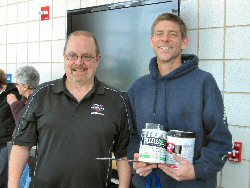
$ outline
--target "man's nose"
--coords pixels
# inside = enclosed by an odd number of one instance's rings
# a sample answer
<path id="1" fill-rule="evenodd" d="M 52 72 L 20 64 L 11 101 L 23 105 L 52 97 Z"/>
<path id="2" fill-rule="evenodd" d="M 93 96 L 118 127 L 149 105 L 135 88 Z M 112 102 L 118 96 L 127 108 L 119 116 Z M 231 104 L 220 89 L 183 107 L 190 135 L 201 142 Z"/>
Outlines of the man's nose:
<path id="1" fill-rule="evenodd" d="M 80 55 L 75 62 L 75 63 L 80 64 L 84 63 L 84 61 L 82 57 Z"/>
<path id="2" fill-rule="evenodd" d="M 169 41 L 169 35 L 166 33 L 164 33 L 162 37 L 162 41 Z"/>

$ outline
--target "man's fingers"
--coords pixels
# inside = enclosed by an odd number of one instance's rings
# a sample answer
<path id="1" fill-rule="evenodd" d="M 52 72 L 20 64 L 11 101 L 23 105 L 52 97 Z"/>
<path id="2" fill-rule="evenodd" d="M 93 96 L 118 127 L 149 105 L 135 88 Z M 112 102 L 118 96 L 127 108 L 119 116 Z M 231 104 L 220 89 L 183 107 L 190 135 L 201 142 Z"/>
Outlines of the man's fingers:
<path id="1" fill-rule="evenodd" d="M 134 156 L 134 160 L 138 160 L 139 158 L 139 153 L 135 153 Z"/>
<path id="2" fill-rule="evenodd" d="M 150 171 L 139 173 L 137 174 L 140 176 L 146 177 L 147 176 L 152 172 L 152 170 Z"/>
<path id="3" fill-rule="evenodd" d="M 152 170 L 153 168 L 157 168 L 158 166 L 156 164 L 152 164 L 147 166 L 146 165 L 145 170 Z"/>
<path id="4" fill-rule="evenodd" d="M 143 168 L 147 166 L 147 164 L 143 162 L 133 162 L 133 167 L 134 169 Z M 134 160 L 138 161 L 139 157 L 139 153 L 135 153 L 134 156 Z"/>
<path id="5" fill-rule="evenodd" d="M 147 166 L 142 168 L 138 168 L 136 171 L 137 174 L 141 176 L 145 176 L 144 177 L 150 174 L 151 173 L 153 168 L 157 168 L 157 165 L 149 165 Z"/>
<path id="6" fill-rule="evenodd" d="M 181 164 L 186 161 L 184 160 L 186 159 L 184 159 L 178 155 L 174 153 L 172 154 L 175 160 Z"/>
<path id="7" fill-rule="evenodd" d="M 157 168 L 158 167 L 157 164 L 150 164 L 142 162 L 134 162 L 133 164 L 133 168 L 138 175 L 143 176 L 145 177 L 151 173 L 153 168 Z M 135 160 L 137 156 L 135 154 L 134 156 Z"/>
<path id="8" fill-rule="evenodd" d="M 155 164 L 149 164 L 142 162 L 134 162 L 133 164 L 133 168 L 138 175 L 143 176 L 145 177 L 151 173 L 153 168 L 157 168 L 157 165 Z M 138 160 L 139 158 L 139 153 L 135 153 L 134 156 L 134 160 Z"/>

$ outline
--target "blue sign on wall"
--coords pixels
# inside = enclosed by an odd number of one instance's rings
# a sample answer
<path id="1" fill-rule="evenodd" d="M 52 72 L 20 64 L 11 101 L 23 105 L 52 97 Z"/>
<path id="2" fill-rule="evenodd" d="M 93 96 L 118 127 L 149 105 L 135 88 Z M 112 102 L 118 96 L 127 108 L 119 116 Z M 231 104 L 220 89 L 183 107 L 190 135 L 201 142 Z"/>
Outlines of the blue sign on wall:
<path id="1" fill-rule="evenodd" d="M 12 83 L 12 74 L 6 74 L 6 76 L 8 83 Z"/>

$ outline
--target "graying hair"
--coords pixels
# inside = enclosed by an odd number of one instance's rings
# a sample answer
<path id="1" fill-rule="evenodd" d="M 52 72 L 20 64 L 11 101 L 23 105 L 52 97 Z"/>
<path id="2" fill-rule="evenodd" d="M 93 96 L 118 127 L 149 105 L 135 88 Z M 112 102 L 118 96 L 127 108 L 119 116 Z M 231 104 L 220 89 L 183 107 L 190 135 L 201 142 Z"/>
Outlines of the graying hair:
<path id="1" fill-rule="evenodd" d="M 100 52 L 97 40 L 95 36 L 91 32 L 87 31 L 86 31 L 78 30 L 80 31 L 75 31 L 70 34 L 66 40 L 63 53 L 64 55 L 65 53 L 66 52 L 69 39 L 73 36 L 83 36 L 93 38 L 96 48 L 96 55 L 99 55 L 100 53 Z"/>
<path id="2" fill-rule="evenodd" d="M 153 37 L 154 33 L 155 26 L 161 21 L 170 21 L 175 23 L 179 25 L 180 27 L 181 34 L 182 38 L 183 39 L 187 38 L 187 29 L 186 25 L 182 19 L 178 16 L 174 14 L 170 13 L 163 13 L 158 16 L 154 22 L 151 27 L 151 37 Z"/>
<path id="3" fill-rule="evenodd" d="M 40 78 L 40 76 L 38 72 L 34 67 L 27 65 L 28 66 L 24 66 L 17 69 L 15 73 L 16 79 L 18 79 L 21 84 L 25 84 L 27 85 L 29 89 L 36 89 L 39 84 Z"/>

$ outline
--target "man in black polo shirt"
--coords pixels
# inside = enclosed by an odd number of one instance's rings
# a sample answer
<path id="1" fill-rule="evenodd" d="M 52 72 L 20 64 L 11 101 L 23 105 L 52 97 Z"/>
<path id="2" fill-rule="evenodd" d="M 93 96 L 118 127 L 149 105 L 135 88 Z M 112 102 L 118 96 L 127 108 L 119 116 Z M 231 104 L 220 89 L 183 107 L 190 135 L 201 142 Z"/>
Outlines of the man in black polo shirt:
<path id="1" fill-rule="evenodd" d="M 29 151 L 32 146 L 37 145 L 37 156 L 33 182 L 32 186 L 36 188 L 42 187 L 51 188 L 96 188 L 109 187 L 111 171 L 111 161 L 99 161 L 95 158 L 102 157 L 111 157 L 111 153 L 114 152 L 116 158 L 127 158 L 127 147 L 129 139 L 129 122 L 128 111 L 125 99 L 121 92 L 99 81 L 95 75 L 101 56 L 96 39 L 91 33 L 84 31 L 76 31 L 69 36 L 66 42 L 64 50 L 65 68 L 66 73 L 63 78 L 40 85 L 40 86 L 30 99 L 24 110 L 17 128 L 17 131 L 13 138 L 13 147 L 11 152 L 9 168 L 11 175 L 9 181 L 9 188 L 19 187 L 20 176 L 29 155 Z M 119 178 L 120 188 L 129 187 L 130 181 L 131 171 L 130 167 L 126 161 L 120 161 L 117 163 Z"/>

